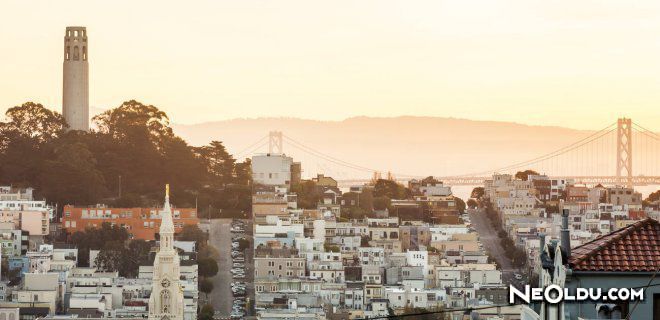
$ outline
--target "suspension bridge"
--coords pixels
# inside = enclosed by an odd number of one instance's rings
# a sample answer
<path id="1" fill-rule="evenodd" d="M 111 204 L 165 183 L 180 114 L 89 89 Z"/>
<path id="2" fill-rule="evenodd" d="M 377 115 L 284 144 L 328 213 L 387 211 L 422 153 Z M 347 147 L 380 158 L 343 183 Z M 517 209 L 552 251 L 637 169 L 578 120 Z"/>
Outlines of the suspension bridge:
<path id="1" fill-rule="evenodd" d="M 653 185 L 660 184 L 660 135 L 634 122 L 628 118 L 621 118 L 607 126 L 579 140 L 550 152 L 533 158 L 488 170 L 449 176 L 433 176 L 448 185 L 480 185 L 494 173 L 512 173 L 528 169 L 547 174 L 552 178 L 572 179 L 579 183 L 628 186 Z M 368 173 L 375 177 L 380 177 L 383 172 L 401 182 L 426 177 L 422 176 L 391 172 L 348 162 L 320 151 L 284 134 L 280 131 L 273 131 L 235 155 L 235 159 L 245 155 L 251 155 L 267 146 L 269 153 L 282 153 L 284 144 L 317 159 L 321 162 L 363 173 Z M 341 185 L 357 184 L 371 181 L 371 179 L 337 179 Z"/>

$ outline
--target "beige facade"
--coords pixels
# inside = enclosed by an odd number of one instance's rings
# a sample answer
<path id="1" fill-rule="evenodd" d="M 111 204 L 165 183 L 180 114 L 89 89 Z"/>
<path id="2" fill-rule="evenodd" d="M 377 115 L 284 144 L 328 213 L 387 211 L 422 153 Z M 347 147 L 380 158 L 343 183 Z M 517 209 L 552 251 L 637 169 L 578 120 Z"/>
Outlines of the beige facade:
<path id="1" fill-rule="evenodd" d="M 430 246 L 438 250 L 443 252 L 450 251 L 476 251 L 479 249 L 477 241 L 471 240 L 449 240 L 447 241 L 434 241 L 430 243 Z"/>
<path id="2" fill-rule="evenodd" d="M 642 201 L 642 197 L 641 193 L 635 191 L 631 188 L 618 187 L 614 187 L 607 190 L 607 202 L 616 205 L 641 205 Z"/>
<path id="3" fill-rule="evenodd" d="M 284 278 L 305 277 L 305 267 L 306 263 L 305 258 L 299 257 L 254 257 L 255 279 L 261 278 L 272 279 Z"/>
<path id="4" fill-rule="evenodd" d="M 13 223 L 14 228 L 29 232 L 30 235 L 35 235 L 40 236 L 49 234 L 49 214 L 47 211 L 19 210 L 0 210 L 0 223 Z"/>
<path id="5" fill-rule="evenodd" d="M 400 226 L 400 238 L 402 251 L 410 250 L 418 250 L 420 246 L 428 246 L 431 240 L 431 234 L 430 230 L 428 226 Z"/>
<path id="6" fill-rule="evenodd" d="M 88 40 L 85 27 L 67 27 L 64 39 L 63 83 L 63 115 L 69 125 L 69 129 L 89 131 L 89 86 L 88 51 Z"/>
<path id="7" fill-rule="evenodd" d="M 274 193 L 269 193 L 267 194 L 262 194 L 254 195 L 252 199 L 252 212 L 256 223 L 265 223 L 267 216 L 289 217 L 288 208 L 288 204 L 286 198 L 283 197 Z"/>

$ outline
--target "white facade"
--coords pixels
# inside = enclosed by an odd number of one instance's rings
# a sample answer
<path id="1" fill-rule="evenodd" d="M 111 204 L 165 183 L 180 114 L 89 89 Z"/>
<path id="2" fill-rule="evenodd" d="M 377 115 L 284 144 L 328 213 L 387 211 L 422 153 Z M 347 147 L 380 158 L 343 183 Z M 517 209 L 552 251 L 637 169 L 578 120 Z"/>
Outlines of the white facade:
<path id="1" fill-rule="evenodd" d="M 385 254 L 383 248 L 375 247 L 360 247 L 358 250 L 361 265 L 366 265 L 385 266 Z"/>
<path id="2" fill-rule="evenodd" d="M 448 196 L 452 195 L 452 191 L 450 186 L 445 186 L 441 183 L 439 184 L 423 186 L 420 186 L 419 191 L 425 196 Z"/>
<path id="3" fill-rule="evenodd" d="M 251 162 L 253 182 L 265 185 L 278 186 L 290 184 L 291 178 L 291 167 L 293 164 L 293 158 L 289 157 L 284 154 L 266 154 L 262 155 L 257 155 L 253 156 Z"/>

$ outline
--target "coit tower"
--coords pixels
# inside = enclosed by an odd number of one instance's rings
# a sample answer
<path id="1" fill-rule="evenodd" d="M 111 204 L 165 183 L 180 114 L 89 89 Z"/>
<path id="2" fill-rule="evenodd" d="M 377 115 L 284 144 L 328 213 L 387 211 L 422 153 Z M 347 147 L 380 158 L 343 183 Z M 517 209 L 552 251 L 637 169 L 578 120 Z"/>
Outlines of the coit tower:
<path id="1" fill-rule="evenodd" d="M 70 130 L 78 130 L 89 131 L 89 108 L 88 65 L 88 40 L 85 27 L 67 27 L 64 39 L 63 83 L 63 115 L 68 124 Z"/>

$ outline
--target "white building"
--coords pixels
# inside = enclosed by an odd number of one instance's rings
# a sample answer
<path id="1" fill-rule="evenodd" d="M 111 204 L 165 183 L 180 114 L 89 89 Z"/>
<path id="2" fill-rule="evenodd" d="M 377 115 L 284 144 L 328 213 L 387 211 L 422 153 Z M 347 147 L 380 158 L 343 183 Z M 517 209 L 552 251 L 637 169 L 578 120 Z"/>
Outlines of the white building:
<path id="1" fill-rule="evenodd" d="M 290 185 L 294 181 L 299 178 L 300 172 L 295 168 L 299 168 L 299 163 L 294 162 L 292 157 L 289 157 L 284 154 L 264 154 L 262 155 L 256 155 L 252 157 L 251 164 L 253 180 L 255 183 L 272 186 L 277 186 Z"/>

